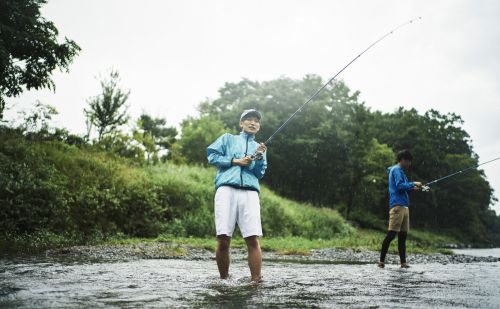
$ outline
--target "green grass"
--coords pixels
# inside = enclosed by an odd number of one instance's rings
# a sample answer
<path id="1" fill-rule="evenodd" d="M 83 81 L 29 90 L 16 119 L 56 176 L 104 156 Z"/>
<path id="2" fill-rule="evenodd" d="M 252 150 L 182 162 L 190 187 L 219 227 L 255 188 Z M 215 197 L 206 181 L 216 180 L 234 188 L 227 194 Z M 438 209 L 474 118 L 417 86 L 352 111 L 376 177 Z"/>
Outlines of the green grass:
<path id="1" fill-rule="evenodd" d="M 382 241 L 385 236 L 384 232 L 369 230 L 358 229 L 349 234 L 340 235 L 330 239 L 312 239 L 294 236 L 286 237 L 263 237 L 261 240 L 261 248 L 265 251 L 274 251 L 284 255 L 310 255 L 310 250 L 317 249 L 337 248 L 340 249 L 351 249 L 361 251 L 379 251 Z M 169 235 L 162 235 L 156 238 L 115 238 L 106 240 L 102 243 L 118 245 L 123 244 L 151 243 L 161 242 L 185 245 L 196 248 L 200 248 L 213 251 L 216 246 L 216 241 L 215 237 L 202 238 L 198 237 L 177 237 Z M 452 254 L 451 250 L 438 247 L 444 243 L 452 243 L 454 240 L 448 237 L 415 230 L 409 232 L 409 238 L 407 244 L 407 249 L 409 253 L 421 253 L 426 254 L 435 253 Z M 231 246 L 237 248 L 245 248 L 245 243 L 241 236 L 235 236 L 231 242 Z M 390 252 L 397 253 L 397 239 L 391 245 Z"/>
<path id="2" fill-rule="evenodd" d="M 105 238 L 101 236 L 95 235 L 91 238 L 76 237 L 70 234 L 59 234 L 46 231 L 41 231 L 33 233 L 18 235 L 14 234 L 0 235 L 0 252 L 13 254 L 17 253 L 28 254 L 41 252 L 48 249 L 53 249 L 85 244 L 96 244 L 105 242 Z"/>
<path id="3" fill-rule="evenodd" d="M 147 167 L 146 171 L 152 184 L 163 188 L 162 194 L 169 195 L 164 199 L 172 204 L 173 215 L 177 220 L 176 224 L 171 224 L 168 233 L 178 236 L 194 236 L 201 237 L 214 235 L 213 210 L 213 202 L 214 190 L 213 181 L 215 174 L 215 169 L 198 166 L 192 166 L 168 164 L 151 167 Z M 299 236 L 309 238 L 330 238 L 338 234 L 348 234 L 352 232 L 352 228 L 336 210 L 314 207 L 309 204 L 296 202 L 279 196 L 270 190 L 266 186 L 262 186 L 262 191 L 260 196 L 262 224 L 266 235 L 274 237 L 280 237 Z"/>
<path id="4" fill-rule="evenodd" d="M 186 252 L 178 246 L 182 245 L 214 251 L 216 246 L 216 237 L 182 237 L 170 235 L 162 235 L 153 238 L 129 237 L 122 235 L 107 237 L 97 236 L 90 239 L 80 239 L 49 233 L 39 233 L 17 238 L 13 241 L 0 240 L 0 249 L 12 252 L 33 253 L 48 249 L 59 248 L 75 245 L 126 245 L 144 243 L 168 243 L 169 250 L 177 252 L 182 255 Z M 384 232 L 364 229 L 356 229 L 348 234 L 339 234 L 335 237 L 326 239 L 317 238 L 313 239 L 298 236 L 278 237 L 262 237 L 261 246 L 264 251 L 274 251 L 283 255 L 310 255 L 310 250 L 317 249 L 335 248 L 342 249 L 351 249 L 359 251 L 378 251 L 385 234 Z M 454 239 L 449 237 L 417 230 L 410 230 L 407 246 L 408 254 L 420 253 L 427 254 L 435 253 L 452 254 L 451 250 L 439 247 L 446 243 L 457 243 Z M 237 248 L 245 248 L 245 243 L 241 236 L 236 236 L 232 239 L 231 246 Z M 397 240 L 393 240 L 389 252 L 397 254 Z"/>

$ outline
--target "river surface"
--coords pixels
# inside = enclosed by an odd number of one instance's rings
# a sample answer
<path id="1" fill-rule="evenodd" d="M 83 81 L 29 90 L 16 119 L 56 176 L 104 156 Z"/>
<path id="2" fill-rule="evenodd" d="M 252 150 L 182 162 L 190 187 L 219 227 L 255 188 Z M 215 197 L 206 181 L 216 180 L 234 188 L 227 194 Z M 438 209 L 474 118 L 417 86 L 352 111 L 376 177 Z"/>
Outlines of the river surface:
<path id="1" fill-rule="evenodd" d="M 409 269 L 401 269 L 395 265 L 389 265 L 384 269 L 379 269 L 373 264 L 351 264 L 303 263 L 264 261 L 264 281 L 257 285 L 249 284 L 249 276 L 246 261 L 241 259 L 234 261 L 231 266 L 232 279 L 226 280 L 218 279 L 215 261 L 207 260 L 163 259 L 143 259 L 115 261 L 95 260 L 52 256 L 53 257 L 0 258 L 0 308 L 131 308 L 146 307 L 230 308 L 374 308 L 500 308 L 500 263 L 426 264 L 415 264 Z M 498 249 L 492 249 L 481 254 L 498 254 Z M 473 253 L 464 250 L 459 253 Z"/>
<path id="2" fill-rule="evenodd" d="M 452 250 L 457 254 L 462 254 L 474 256 L 479 256 L 486 257 L 490 256 L 495 257 L 500 257 L 500 248 L 494 248 L 490 249 L 460 249 Z"/>

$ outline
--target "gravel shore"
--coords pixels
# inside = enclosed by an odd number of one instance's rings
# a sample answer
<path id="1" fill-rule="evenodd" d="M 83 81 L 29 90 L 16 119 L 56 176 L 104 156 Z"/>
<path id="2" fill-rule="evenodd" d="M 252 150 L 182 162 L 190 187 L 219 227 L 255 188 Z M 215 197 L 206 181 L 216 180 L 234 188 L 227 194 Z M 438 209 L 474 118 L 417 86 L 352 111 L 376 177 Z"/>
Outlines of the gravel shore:
<path id="1" fill-rule="evenodd" d="M 159 259 L 211 260 L 215 258 L 215 253 L 207 249 L 195 248 L 189 246 L 170 243 L 137 243 L 139 244 L 82 246 L 77 246 L 53 250 L 47 250 L 45 254 L 49 256 L 60 256 L 86 258 L 100 260 Z M 308 255 L 304 255 L 288 254 L 284 255 L 276 252 L 263 252 L 264 261 L 307 263 L 344 264 L 363 264 L 376 263 L 379 257 L 379 253 L 374 251 L 368 251 L 348 249 L 323 249 L 311 250 Z M 500 262 L 500 258 L 496 257 L 481 257 L 458 254 L 413 254 L 408 249 L 408 263 L 419 264 L 434 263 L 447 264 L 489 262 Z M 232 260 L 246 259 L 246 249 L 234 248 L 230 250 Z M 392 254 L 388 254 L 386 264 L 395 264 L 399 263 L 399 256 Z"/>

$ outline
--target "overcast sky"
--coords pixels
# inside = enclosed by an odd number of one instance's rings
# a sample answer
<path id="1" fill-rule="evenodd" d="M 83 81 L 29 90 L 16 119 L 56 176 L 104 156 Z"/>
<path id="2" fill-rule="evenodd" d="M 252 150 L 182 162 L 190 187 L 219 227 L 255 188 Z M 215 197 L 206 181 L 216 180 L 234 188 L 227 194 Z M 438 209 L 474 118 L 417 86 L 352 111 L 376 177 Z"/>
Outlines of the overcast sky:
<path id="1" fill-rule="evenodd" d="M 483 161 L 500 156 L 500 1 L 401 1 L 293 1 L 289 0 L 277 1 L 199 1 L 51 0 L 42 10 L 44 16 L 55 23 L 61 34 L 75 40 L 83 50 L 66 73 L 54 73 L 57 91 L 32 91 L 9 101 L 11 110 L 6 113 L 7 120 L 16 117 L 16 112 L 38 100 L 55 106 L 60 113 L 55 122 L 75 133 L 85 132 L 83 112 L 87 98 L 99 93 L 99 84 L 95 77 L 115 67 L 122 75 L 122 87 L 131 89 L 130 110 L 135 119 L 143 111 L 166 118 L 169 123 L 176 125 L 187 116 L 196 114 L 195 106 L 207 97 L 215 99 L 219 87 L 228 81 L 239 81 L 243 77 L 263 81 L 283 76 L 298 78 L 310 73 L 329 78 L 367 45 L 395 26 L 420 15 L 422 20 L 398 31 L 361 58 L 341 76 L 352 90 L 361 90 L 363 100 L 373 109 L 390 112 L 401 106 L 408 108 L 414 107 L 421 112 L 433 108 L 445 113 L 452 112 L 460 114 L 465 121 L 464 127 L 472 137 L 475 150 Z M 500 193 L 500 161 L 485 166 L 486 176 L 496 191 Z M 500 213 L 499 203 L 494 208 Z"/>

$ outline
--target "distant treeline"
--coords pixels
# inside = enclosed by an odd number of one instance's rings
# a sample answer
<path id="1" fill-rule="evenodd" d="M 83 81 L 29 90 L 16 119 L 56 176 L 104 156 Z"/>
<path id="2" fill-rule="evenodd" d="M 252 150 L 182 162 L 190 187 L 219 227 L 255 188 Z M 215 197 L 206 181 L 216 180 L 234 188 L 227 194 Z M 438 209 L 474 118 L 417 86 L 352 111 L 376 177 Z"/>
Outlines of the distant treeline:
<path id="1" fill-rule="evenodd" d="M 390 114 L 370 110 L 359 98 L 360 93 L 352 91 L 342 82 L 336 82 L 305 108 L 282 133 L 275 138 L 269 148 L 269 169 L 264 180 L 273 190 L 289 198 L 339 210 L 347 218 L 367 227 L 384 228 L 387 216 L 387 168 L 395 162 L 395 152 L 408 148 L 414 155 L 413 167 L 409 173 L 411 179 L 426 182 L 478 163 L 478 155 L 474 153 L 469 135 L 462 127 L 463 119 L 454 113 L 444 114 L 432 109 L 422 114 L 413 109 L 400 108 Z M 245 79 L 237 83 L 227 83 L 220 89 L 218 98 L 201 103 L 199 107 L 200 117 L 185 120 L 182 130 L 183 135 L 176 147 L 188 162 L 205 164 L 202 139 L 192 131 L 218 133 L 211 136 L 205 135 L 205 145 L 221 131 L 230 130 L 237 133 L 239 115 L 245 108 L 256 108 L 263 112 L 262 128 L 256 139 L 263 141 L 324 82 L 320 77 L 312 75 L 299 80 L 284 78 L 263 82 L 258 82 Z M 496 199 L 483 171 L 478 169 L 437 184 L 430 193 L 411 193 L 411 222 L 413 226 L 452 234 L 464 240 L 479 243 L 486 243 L 500 240 L 500 219 L 489 206 Z"/>

